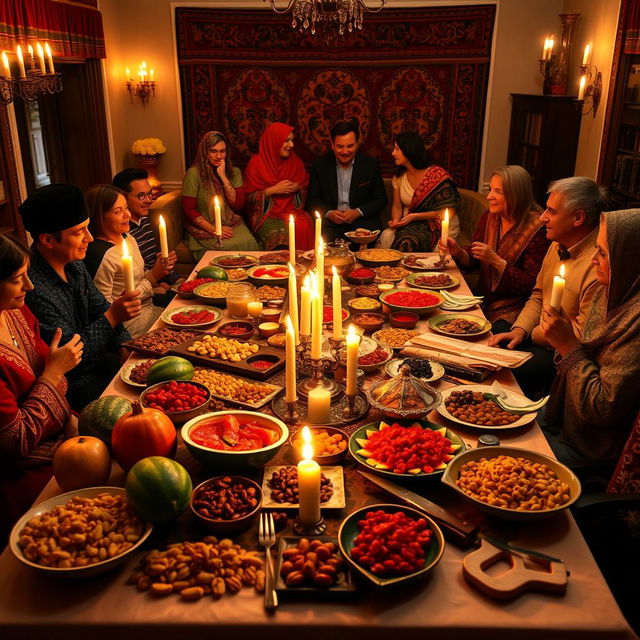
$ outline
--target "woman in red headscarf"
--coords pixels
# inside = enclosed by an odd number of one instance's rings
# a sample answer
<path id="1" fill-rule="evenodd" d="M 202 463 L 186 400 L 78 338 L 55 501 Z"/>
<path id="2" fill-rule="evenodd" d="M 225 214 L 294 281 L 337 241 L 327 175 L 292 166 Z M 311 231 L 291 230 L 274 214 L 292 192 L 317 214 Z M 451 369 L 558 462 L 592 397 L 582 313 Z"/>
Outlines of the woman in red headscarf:
<path id="1" fill-rule="evenodd" d="M 251 229 L 266 250 L 288 247 L 288 222 L 291 214 L 295 220 L 296 249 L 306 250 L 313 247 L 313 220 L 303 209 L 309 177 L 301 160 L 293 150 L 293 126 L 277 122 L 269 125 L 260 138 L 259 153 L 251 158 L 245 170 L 245 186 L 249 224 Z"/>

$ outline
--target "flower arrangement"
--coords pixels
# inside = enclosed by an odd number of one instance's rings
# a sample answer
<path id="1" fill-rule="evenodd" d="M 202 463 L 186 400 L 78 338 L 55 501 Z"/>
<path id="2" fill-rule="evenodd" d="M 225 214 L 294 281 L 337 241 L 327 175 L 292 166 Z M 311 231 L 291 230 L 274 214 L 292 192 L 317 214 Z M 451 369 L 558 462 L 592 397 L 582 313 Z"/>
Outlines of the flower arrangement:
<path id="1" fill-rule="evenodd" d="M 156 155 L 166 153 L 166 148 L 160 138 L 142 138 L 134 141 L 131 148 L 132 153 L 139 155 Z"/>

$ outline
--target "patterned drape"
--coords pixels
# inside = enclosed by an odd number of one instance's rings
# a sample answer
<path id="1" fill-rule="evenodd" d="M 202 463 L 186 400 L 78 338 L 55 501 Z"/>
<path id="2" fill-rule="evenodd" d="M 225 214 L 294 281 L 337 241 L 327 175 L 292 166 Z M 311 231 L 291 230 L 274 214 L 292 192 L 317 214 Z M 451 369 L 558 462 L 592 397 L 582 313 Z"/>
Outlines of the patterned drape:
<path id="1" fill-rule="evenodd" d="M 390 10 L 366 16 L 363 30 L 349 36 L 337 47 L 327 46 L 319 32 L 316 37 L 291 30 L 290 17 L 264 11 L 177 8 L 176 13 L 177 48 L 181 84 L 187 165 L 193 160 L 199 136 L 210 129 L 220 129 L 230 137 L 233 162 L 242 167 L 257 150 L 259 137 L 268 121 L 283 121 L 295 126 L 297 152 L 307 164 L 328 149 L 328 133 L 334 121 L 353 116 L 359 121 L 363 139 L 362 149 L 379 159 L 387 176 L 394 170 L 391 152 L 395 135 L 406 130 L 419 131 L 436 161 L 450 171 L 459 186 L 473 188 L 477 185 L 495 9 L 494 5 L 464 6 Z"/>
<path id="2" fill-rule="evenodd" d="M 55 57 L 106 58 L 102 20 L 100 12 L 92 8 L 48 0 L 0 0 L 0 48 L 13 50 L 17 44 L 24 44 L 33 40 L 49 41 Z"/>

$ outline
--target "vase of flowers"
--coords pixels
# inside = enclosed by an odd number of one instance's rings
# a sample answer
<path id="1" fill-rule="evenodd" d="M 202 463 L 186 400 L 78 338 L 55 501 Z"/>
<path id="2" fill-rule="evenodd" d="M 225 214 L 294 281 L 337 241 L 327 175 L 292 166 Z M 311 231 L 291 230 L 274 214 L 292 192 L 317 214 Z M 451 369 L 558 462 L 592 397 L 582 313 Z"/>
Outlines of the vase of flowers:
<path id="1" fill-rule="evenodd" d="M 157 173 L 162 154 L 166 153 L 166 148 L 161 140 L 157 138 L 142 138 L 134 141 L 131 148 L 132 153 L 135 155 L 137 164 L 148 172 L 148 181 L 156 196 L 161 194 L 162 186 L 158 178 Z"/>

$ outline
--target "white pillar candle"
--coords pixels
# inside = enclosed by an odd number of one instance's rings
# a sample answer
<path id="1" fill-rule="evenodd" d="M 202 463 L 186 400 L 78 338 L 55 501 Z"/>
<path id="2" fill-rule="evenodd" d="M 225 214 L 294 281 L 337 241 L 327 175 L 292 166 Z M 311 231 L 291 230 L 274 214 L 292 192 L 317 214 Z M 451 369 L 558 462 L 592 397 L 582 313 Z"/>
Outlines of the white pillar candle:
<path id="1" fill-rule="evenodd" d="M 443 245 L 447 245 L 449 230 L 449 212 L 447 208 L 446 208 L 444 213 L 444 217 L 442 221 L 441 228 L 441 241 Z"/>
<path id="2" fill-rule="evenodd" d="M 358 353 L 361 337 L 355 333 L 354 325 L 350 325 L 346 337 L 346 363 L 347 367 L 346 376 L 346 395 L 355 395 L 357 392 L 357 380 L 358 358 Z"/>
<path id="3" fill-rule="evenodd" d="M 50 73 L 54 75 L 55 71 L 52 55 L 52 52 L 50 46 L 48 42 L 46 42 L 45 45 L 45 50 L 48 60 L 49 65 Z"/>
<path id="4" fill-rule="evenodd" d="M 289 261 L 292 265 L 296 265 L 296 257 L 295 234 L 295 223 L 293 215 L 290 215 L 289 222 L 289 256 Z"/>
<path id="5" fill-rule="evenodd" d="M 312 329 L 311 333 L 312 337 L 311 344 L 311 357 L 314 359 L 321 359 L 322 355 L 322 320 L 323 316 L 322 305 L 318 289 L 317 276 L 315 273 L 312 277 Z"/>
<path id="6" fill-rule="evenodd" d="M 17 57 L 20 77 L 25 78 L 26 76 L 25 68 L 24 63 L 21 45 L 17 45 L 16 50 Z"/>
<path id="7" fill-rule="evenodd" d="M 159 217 L 159 235 L 161 254 L 162 258 L 168 259 L 169 255 L 166 224 L 164 220 L 162 214 Z"/>
<path id="8" fill-rule="evenodd" d="M 5 51 L 3 51 L 2 54 L 3 72 L 3 76 L 7 78 L 11 78 L 11 74 L 9 62 L 8 57 Z"/>
<path id="9" fill-rule="evenodd" d="M 583 100 L 584 98 L 586 87 L 587 76 L 582 74 L 580 82 L 577 100 Z"/>
<path id="10" fill-rule="evenodd" d="M 308 420 L 311 424 L 320 425 L 330 422 L 330 402 L 331 398 L 329 390 L 322 387 L 317 387 L 310 390 L 308 394 L 308 412 L 307 416 Z"/>
<path id="11" fill-rule="evenodd" d="M 216 194 L 214 197 L 214 223 L 215 235 L 220 236 L 222 235 L 221 210 L 219 198 Z"/>
<path id="12" fill-rule="evenodd" d="M 300 315 L 300 325 L 299 334 L 305 336 L 309 336 L 311 332 L 310 330 L 311 324 L 311 292 L 309 276 L 308 273 L 304 278 L 301 290 Z"/>
<path id="13" fill-rule="evenodd" d="M 122 265 L 125 287 L 125 293 L 129 294 L 135 290 L 135 284 L 134 279 L 132 257 L 129 252 L 126 239 L 123 239 L 122 250 Z"/>
<path id="14" fill-rule="evenodd" d="M 564 277 L 565 273 L 565 265 L 561 264 L 559 271 L 559 275 L 554 276 L 550 302 L 550 306 L 557 311 L 561 311 L 561 306 L 563 294 L 565 287 L 565 281 Z"/>
<path id="15" fill-rule="evenodd" d="M 342 338 L 343 333 L 342 324 L 342 305 L 341 282 L 340 277 L 337 272 L 335 265 L 332 265 L 332 293 L 333 315 L 333 338 L 338 340 Z"/>
<path id="16" fill-rule="evenodd" d="M 297 280 L 294 267 L 290 262 L 289 264 L 288 298 L 289 300 L 289 314 L 293 327 L 295 339 L 295 344 L 298 345 L 300 341 L 299 338 L 299 320 L 298 309 L 297 286 Z"/>
<path id="17" fill-rule="evenodd" d="M 582 65 L 588 65 L 590 61 L 590 43 L 585 46 L 583 58 Z"/>
<path id="18" fill-rule="evenodd" d="M 324 267 L 324 243 L 321 237 L 318 244 L 318 251 L 316 261 L 316 268 L 318 289 L 322 306 L 324 299 L 324 284 L 325 280 Z"/>
<path id="19" fill-rule="evenodd" d="M 36 47 L 39 64 L 41 74 L 46 74 L 45 62 L 44 55 L 44 51 L 42 46 L 38 41 Z"/>
<path id="20" fill-rule="evenodd" d="M 293 402 L 297 401 L 296 384 L 296 359 L 295 336 L 291 319 L 288 315 L 286 321 L 286 375 L 285 402 Z"/>
<path id="21" fill-rule="evenodd" d="M 315 525 L 320 519 L 320 485 L 321 473 L 320 466 L 312 459 L 313 453 L 313 447 L 311 443 L 311 435 L 308 427 L 304 427 L 302 434 L 304 442 L 302 452 L 303 458 L 297 465 L 298 475 L 299 501 L 299 518 L 302 523 L 309 526 Z"/>

